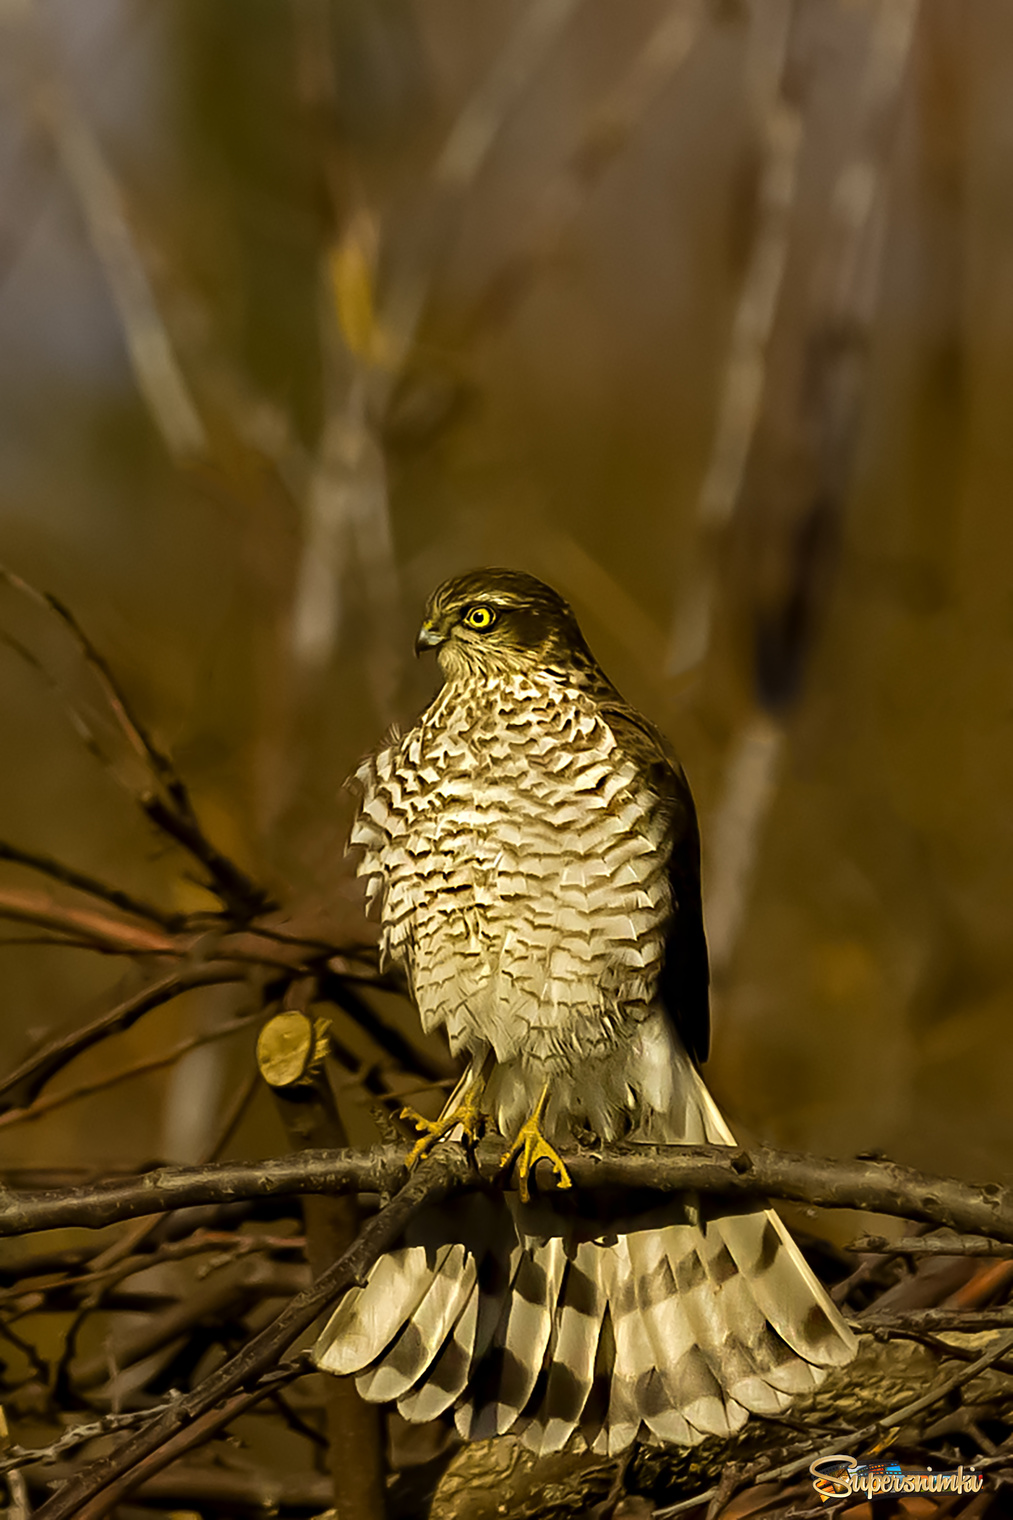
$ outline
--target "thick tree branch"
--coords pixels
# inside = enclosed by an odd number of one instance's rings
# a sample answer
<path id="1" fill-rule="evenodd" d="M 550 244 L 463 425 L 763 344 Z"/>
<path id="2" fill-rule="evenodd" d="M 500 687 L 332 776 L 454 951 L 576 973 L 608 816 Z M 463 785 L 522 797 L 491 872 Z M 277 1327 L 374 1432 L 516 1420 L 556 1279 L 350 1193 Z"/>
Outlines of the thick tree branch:
<path id="1" fill-rule="evenodd" d="M 991 1183 L 982 1185 L 926 1174 L 885 1161 L 828 1159 L 763 1147 L 673 1146 L 627 1150 L 617 1147 L 598 1153 L 567 1153 L 565 1160 L 577 1189 L 653 1190 L 663 1192 L 692 1190 L 737 1198 L 770 1197 L 829 1207 L 855 1208 L 920 1220 L 1013 1243 L 1013 1190 Z M 390 1192 L 404 1180 L 404 1150 L 394 1145 L 367 1150 L 314 1150 L 253 1163 L 223 1163 L 186 1167 L 163 1167 L 143 1175 L 68 1189 L 4 1194 L 0 1203 L 0 1237 L 48 1228 L 97 1227 L 151 1213 L 199 1205 L 311 1193 Z M 497 1182 L 501 1145 L 488 1140 L 477 1151 L 475 1168 L 467 1173 L 468 1186 Z M 455 1145 L 443 1151 L 463 1157 Z"/>
<path id="2" fill-rule="evenodd" d="M 891 1239 L 881 1236 L 859 1237 L 846 1247 L 847 1251 L 864 1254 L 891 1256 L 950 1256 L 959 1255 L 1008 1258 L 1013 1254 L 1010 1244 L 973 1236 L 951 1236 L 945 1235 Z"/>

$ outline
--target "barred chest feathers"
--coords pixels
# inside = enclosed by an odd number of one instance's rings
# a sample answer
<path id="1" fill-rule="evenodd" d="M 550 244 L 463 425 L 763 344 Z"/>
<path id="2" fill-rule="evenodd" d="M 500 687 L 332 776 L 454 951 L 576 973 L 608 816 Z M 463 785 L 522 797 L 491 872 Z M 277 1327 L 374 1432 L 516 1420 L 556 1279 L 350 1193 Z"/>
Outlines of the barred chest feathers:
<path id="1" fill-rule="evenodd" d="M 652 794 L 585 692 L 537 671 L 479 682 L 449 681 L 413 730 L 364 763 L 357 775 L 364 794 L 350 841 L 365 848 L 358 872 L 366 876 L 369 901 L 381 903 L 381 957 L 406 970 L 426 1031 L 445 1025 L 453 1050 L 494 1049 L 498 1063 L 535 1063 L 548 1075 L 574 1072 L 588 1058 L 610 1053 L 651 1010 L 670 913 L 664 804 Z"/>

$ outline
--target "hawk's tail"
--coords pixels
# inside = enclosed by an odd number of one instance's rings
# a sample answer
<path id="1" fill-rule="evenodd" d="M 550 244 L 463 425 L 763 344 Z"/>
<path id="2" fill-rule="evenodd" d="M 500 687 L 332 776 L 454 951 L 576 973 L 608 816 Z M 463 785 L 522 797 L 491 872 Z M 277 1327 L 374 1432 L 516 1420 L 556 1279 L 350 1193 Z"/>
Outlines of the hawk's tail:
<path id="1" fill-rule="evenodd" d="M 349 1291 L 316 1344 L 317 1365 L 336 1374 L 358 1373 L 358 1389 L 368 1400 L 394 1401 L 405 1418 L 422 1422 L 452 1410 L 461 1436 L 478 1440 L 511 1430 L 534 1452 L 557 1451 L 578 1430 L 587 1446 L 601 1453 L 618 1453 L 636 1437 L 685 1445 L 738 1429 L 752 1413 L 775 1414 L 853 1356 L 854 1339 L 773 1211 L 684 1195 L 670 1201 L 549 1193 L 530 1205 L 493 1192 L 472 1195 L 429 1210 L 412 1224 L 403 1245 L 376 1263 L 364 1288 Z M 732 1139 L 699 1078 L 700 1115 L 709 1138 L 724 1144 Z"/>

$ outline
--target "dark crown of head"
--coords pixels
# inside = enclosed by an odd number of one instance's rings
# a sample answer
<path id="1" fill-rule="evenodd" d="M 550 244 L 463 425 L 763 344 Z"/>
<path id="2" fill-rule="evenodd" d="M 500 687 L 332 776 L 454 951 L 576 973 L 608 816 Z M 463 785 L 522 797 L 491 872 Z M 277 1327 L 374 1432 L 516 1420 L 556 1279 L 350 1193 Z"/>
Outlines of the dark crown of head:
<path id="1" fill-rule="evenodd" d="M 557 662 L 583 665 L 591 659 L 576 619 L 567 602 L 554 589 L 528 573 L 500 568 L 480 568 L 446 581 L 432 594 L 426 608 L 424 625 L 445 640 L 466 638 L 477 654 L 477 646 L 485 646 L 490 655 L 536 657 L 540 663 Z"/>

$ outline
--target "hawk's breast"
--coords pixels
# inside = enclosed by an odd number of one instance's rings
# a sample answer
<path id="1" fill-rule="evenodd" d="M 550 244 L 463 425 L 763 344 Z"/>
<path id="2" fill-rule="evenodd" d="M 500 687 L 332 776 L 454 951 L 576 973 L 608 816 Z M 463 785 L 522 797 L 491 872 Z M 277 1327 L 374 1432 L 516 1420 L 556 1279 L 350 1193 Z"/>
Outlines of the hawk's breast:
<path id="1" fill-rule="evenodd" d="M 453 1049 L 490 1043 L 501 1062 L 520 1051 L 555 1064 L 614 1041 L 623 1025 L 643 1017 L 654 995 L 671 907 L 667 876 L 667 816 L 587 695 L 550 677 L 521 675 L 476 684 L 449 682 L 412 731 L 360 767 L 363 797 L 351 840 L 366 851 L 358 870 L 368 878 L 368 897 L 381 903 L 381 954 L 407 972 L 426 1030 L 445 1023 Z"/>

